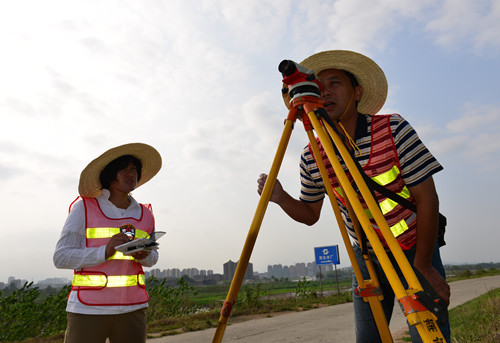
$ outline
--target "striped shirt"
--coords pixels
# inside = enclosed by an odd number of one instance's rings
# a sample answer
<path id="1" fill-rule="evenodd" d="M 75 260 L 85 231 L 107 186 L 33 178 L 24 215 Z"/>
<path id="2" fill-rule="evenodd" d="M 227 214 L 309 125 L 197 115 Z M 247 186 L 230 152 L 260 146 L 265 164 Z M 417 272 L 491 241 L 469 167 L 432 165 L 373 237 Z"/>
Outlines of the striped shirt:
<path id="1" fill-rule="evenodd" d="M 392 135 L 397 152 L 402 172 L 402 177 L 407 187 L 413 187 L 418 185 L 443 168 L 422 142 L 419 138 L 416 132 L 408 122 L 399 115 L 395 114 L 390 116 L 390 123 Z M 325 188 L 318 167 L 307 145 L 303 151 L 301 156 L 300 167 L 301 185 L 300 200 L 306 202 L 316 202 L 322 200 L 325 196 Z M 355 158 L 363 168 L 369 161 L 371 149 L 371 129 L 372 115 L 359 114 L 355 137 L 355 143 L 361 151 L 361 155 L 358 151 Z M 357 238 L 354 232 L 346 207 L 339 201 L 338 201 L 345 224 L 351 237 L 357 242 Z M 347 169 L 339 155 L 339 160 L 344 169 Z"/>

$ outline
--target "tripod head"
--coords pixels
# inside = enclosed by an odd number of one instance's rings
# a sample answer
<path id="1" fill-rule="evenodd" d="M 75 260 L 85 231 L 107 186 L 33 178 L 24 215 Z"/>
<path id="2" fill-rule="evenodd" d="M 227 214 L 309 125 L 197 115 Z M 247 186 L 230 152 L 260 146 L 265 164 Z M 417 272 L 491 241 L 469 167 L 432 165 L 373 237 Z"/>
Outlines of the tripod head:
<path id="1" fill-rule="evenodd" d="M 278 69 L 283 76 L 283 83 L 287 85 L 282 90 L 283 94 L 289 93 L 289 96 L 293 99 L 302 96 L 313 96 L 320 98 L 321 83 L 316 78 L 314 72 L 291 60 L 284 60 L 279 64 Z"/>

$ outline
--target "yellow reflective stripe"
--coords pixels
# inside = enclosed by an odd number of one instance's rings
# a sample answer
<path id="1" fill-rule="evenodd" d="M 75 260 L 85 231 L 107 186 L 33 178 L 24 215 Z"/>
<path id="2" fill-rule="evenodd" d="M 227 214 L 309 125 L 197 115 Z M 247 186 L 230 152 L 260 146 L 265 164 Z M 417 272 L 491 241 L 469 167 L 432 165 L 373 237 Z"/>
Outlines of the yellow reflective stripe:
<path id="1" fill-rule="evenodd" d="M 150 236 L 146 231 L 140 230 L 136 230 L 135 237 L 136 239 L 141 238 L 150 238 Z"/>
<path id="2" fill-rule="evenodd" d="M 73 276 L 72 286 L 97 287 L 126 287 L 140 285 L 145 285 L 145 274 L 133 275 L 124 275 L 110 276 L 106 277 L 105 275 L 78 275 Z"/>
<path id="3" fill-rule="evenodd" d="M 401 192 L 397 194 L 406 199 L 410 197 L 410 193 L 409 189 L 405 186 Z"/>
<path id="4" fill-rule="evenodd" d="M 108 282 L 107 287 L 123 287 L 134 286 L 138 284 L 138 280 L 137 275 L 123 275 L 121 276 L 108 276 Z"/>
<path id="5" fill-rule="evenodd" d="M 128 255 L 124 255 L 122 252 L 116 251 L 114 255 L 108 258 L 108 260 L 135 260 L 132 256 Z"/>
<path id="6" fill-rule="evenodd" d="M 97 238 L 109 238 L 116 234 L 120 233 L 120 229 L 118 228 L 112 228 L 101 227 L 97 228 L 87 228 L 86 233 L 86 238 L 94 239 Z"/>
<path id="7" fill-rule="evenodd" d="M 391 199 L 388 198 L 386 199 L 380 203 L 380 207 L 383 215 L 387 214 L 389 212 L 399 204 Z"/>
<path id="8" fill-rule="evenodd" d="M 390 227 L 391 232 L 393 233 L 395 237 L 399 236 L 400 235 L 409 229 L 409 228 L 405 220 L 401 220 L 401 221 L 394 225 Z"/>
<path id="9" fill-rule="evenodd" d="M 116 234 L 120 233 L 120 228 L 100 227 L 96 228 L 87 228 L 86 233 L 86 238 L 94 239 L 97 238 L 109 238 L 115 235 Z M 149 234 L 145 231 L 136 229 L 135 236 L 135 238 L 149 238 Z"/>
<path id="10" fill-rule="evenodd" d="M 370 210 L 368 208 L 364 210 L 366 215 L 367 215 L 368 219 L 373 219 L 373 216 Z"/>
<path id="11" fill-rule="evenodd" d="M 106 284 L 106 276 L 104 275 L 75 275 L 73 276 L 72 285 L 75 286 L 100 287 L 104 287 Z"/>
<path id="12" fill-rule="evenodd" d="M 391 200 L 393 199 L 386 198 L 384 201 L 380 202 L 380 206 L 381 210 L 384 215 L 388 213 L 398 205 L 398 202 Z M 398 193 L 398 195 L 406 199 L 410 197 L 410 193 L 406 185 L 402 191 L 403 192 Z"/>
<path id="13" fill-rule="evenodd" d="M 400 172 L 396 165 L 391 168 L 391 169 L 386 172 L 376 176 L 370 178 L 372 179 L 379 184 L 383 186 L 388 184 L 392 182 L 396 179 Z"/>
<path id="14" fill-rule="evenodd" d="M 344 198 L 344 194 L 342 193 L 342 189 L 341 187 L 337 187 L 336 189 L 335 187 L 335 191 L 343 198 Z"/>

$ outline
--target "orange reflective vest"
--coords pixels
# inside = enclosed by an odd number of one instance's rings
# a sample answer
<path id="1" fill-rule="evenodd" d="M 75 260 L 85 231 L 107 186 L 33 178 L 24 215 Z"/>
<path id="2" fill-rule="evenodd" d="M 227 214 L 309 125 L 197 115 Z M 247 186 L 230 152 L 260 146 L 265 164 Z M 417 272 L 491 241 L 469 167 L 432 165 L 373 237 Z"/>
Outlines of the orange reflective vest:
<path id="1" fill-rule="evenodd" d="M 90 306 L 133 305 L 145 303 L 149 300 L 145 287 L 145 276 L 141 265 L 131 256 L 123 255 L 120 251 L 116 253 L 100 266 L 84 268 L 80 270 L 75 270 L 72 283 L 72 290 L 76 291 L 80 302 Z M 82 197 L 85 208 L 86 230 L 86 247 L 99 247 L 107 244 L 112 236 L 121 232 L 134 233 L 136 238 L 147 237 L 154 231 L 154 218 L 150 207 L 140 204 L 142 212 L 140 219 L 128 218 L 115 219 L 106 217 L 99 206 L 97 199 L 93 198 Z"/>
<path id="2" fill-rule="evenodd" d="M 401 175 L 401 168 L 396 148 L 394 143 L 390 125 L 390 115 L 376 115 L 372 116 L 371 131 L 371 148 L 369 160 L 363 169 L 368 176 L 376 182 L 413 203 L 415 202 L 404 182 Z M 392 232 L 403 250 L 409 250 L 416 242 L 416 214 L 410 210 L 390 199 L 378 193 L 376 193 L 378 203 L 385 218 Z M 324 150 L 318 138 L 317 139 L 318 145 L 329 176 L 330 182 L 337 197 L 345 206 L 345 200 L 331 164 L 328 159 Z M 383 244 L 387 247 L 386 243 L 362 197 L 357 195 L 366 213 L 379 237 Z M 352 176 L 347 172 L 348 179 L 352 182 Z"/>

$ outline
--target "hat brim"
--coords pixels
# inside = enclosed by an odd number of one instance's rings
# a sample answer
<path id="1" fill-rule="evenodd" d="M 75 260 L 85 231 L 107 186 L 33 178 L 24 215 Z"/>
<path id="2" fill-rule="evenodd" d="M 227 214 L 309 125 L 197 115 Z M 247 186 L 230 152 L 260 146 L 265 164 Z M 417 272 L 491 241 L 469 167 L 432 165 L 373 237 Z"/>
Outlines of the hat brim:
<path id="1" fill-rule="evenodd" d="M 100 182 L 100 175 L 104 168 L 111 162 L 117 158 L 126 155 L 130 155 L 135 157 L 141 161 L 142 166 L 141 177 L 137 184 L 136 188 L 144 184 L 154 177 L 162 167 L 162 160 L 160 155 L 156 149 L 149 145 L 141 143 L 130 143 L 113 148 L 105 152 L 97 158 L 90 162 L 81 173 L 79 183 L 79 195 L 87 197 L 98 197 L 102 192 L 102 186 Z"/>
<path id="2" fill-rule="evenodd" d="M 388 87 L 385 75 L 381 68 L 371 59 L 361 54 L 352 51 L 344 50 L 331 50 L 314 54 L 300 63 L 305 68 L 313 71 L 316 76 L 321 72 L 328 69 L 334 69 L 347 71 L 354 75 L 363 89 L 363 94 L 361 99 L 358 104 L 358 112 L 366 114 L 376 114 L 383 106 L 386 100 Z M 285 104 L 289 107 L 290 98 L 288 94 L 283 94 Z"/>

